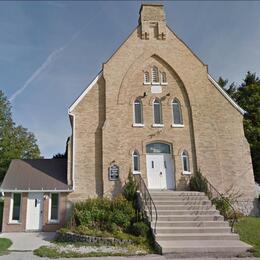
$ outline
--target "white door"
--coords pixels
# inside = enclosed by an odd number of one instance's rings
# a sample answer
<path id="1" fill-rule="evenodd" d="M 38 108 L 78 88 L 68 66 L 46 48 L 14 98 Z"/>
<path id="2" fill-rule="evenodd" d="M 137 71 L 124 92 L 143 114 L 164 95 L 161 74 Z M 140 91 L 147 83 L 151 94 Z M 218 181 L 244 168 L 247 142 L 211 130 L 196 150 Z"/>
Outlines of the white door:
<path id="1" fill-rule="evenodd" d="M 172 159 L 170 154 L 147 154 L 146 157 L 147 172 L 148 184 L 148 188 L 151 189 L 173 189 L 174 185 L 173 172 L 173 166 Z"/>
<path id="2" fill-rule="evenodd" d="M 42 229 L 43 221 L 43 193 L 39 193 L 29 192 L 28 194 L 27 209 L 26 228 L 26 230 L 40 230 Z"/>

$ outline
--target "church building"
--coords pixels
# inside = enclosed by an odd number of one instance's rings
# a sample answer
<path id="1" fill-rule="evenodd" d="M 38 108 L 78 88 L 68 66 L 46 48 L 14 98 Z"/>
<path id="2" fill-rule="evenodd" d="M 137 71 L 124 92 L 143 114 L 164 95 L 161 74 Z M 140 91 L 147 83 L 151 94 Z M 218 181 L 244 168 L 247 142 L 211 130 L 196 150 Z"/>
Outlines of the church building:
<path id="1" fill-rule="evenodd" d="M 102 69 L 68 109 L 72 133 L 67 145 L 67 160 L 14 160 L 11 164 L 1 188 L 5 195 L 3 231 L 54 230 L 65 223 L 71 203 L 91 197 L 114 196 L 120 192 L 129 174 L 141 176 L 149 190 L 163 190 L 188 191 L 190 177 L 199 171 L 222 193 L 230 190 L 240 194 L 239 200 L 249 205 L 248 214 L 253 207 L 253 201 L 255 197 L 255 186 L 249 144 L 244 134 L 243 123 L 243 115 L 247 112 L 237 105 L 209 74 L 207 65 L 196 56 L 193 52 L 174 32 L 167 24 L 163 4 L 150 3 L 141 5 L 138 25 L 107 61 L 102 64 Z"/>

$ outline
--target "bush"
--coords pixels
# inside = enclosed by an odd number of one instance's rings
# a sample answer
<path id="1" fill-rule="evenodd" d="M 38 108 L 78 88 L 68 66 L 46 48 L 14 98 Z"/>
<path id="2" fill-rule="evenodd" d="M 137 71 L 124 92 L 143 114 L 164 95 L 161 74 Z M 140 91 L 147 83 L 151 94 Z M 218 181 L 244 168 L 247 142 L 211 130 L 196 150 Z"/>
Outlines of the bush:
<path id="1" fill-rule="evenodd" d="M 208 193 L 208 187 L 206 179 L 202 174 L 200 171 L 197 171 L 192 177 L 191 175 L 190 182 L 190 190 L 192 191 L 196 191 Z"/>
<path id="2" fill-rule="evenodd" d="M 113 232 L 120 230 L 125 231 L 131 224 L 131 223 L 135 218 L 135 211 L 131 202 L 127 201 L 123 196 L 119 196 L 112 200 L 107 198 L 89 199 L 83 202 L 76 203 L 74 209 L 73 216 L 75 220 L 76 226 L 86 227 L 88 229 L 98 229 L 102 231 L 106 231 Z"/>
<path id="3" fill-rule="evenodd" d="M 123 194 L 124 196 L 127 200 L 132 202 L 135 203 L 137 196 L 137 184 L 133 177 L 134 176 L 130 173 L 129 173 L 127 182 L 126 183 L 123 188 Z"/>
<path id="4" fill-rule="evenodd" d="M 144 237 L 148 235 L 147 234 L 149 230 L 150 229 L 146 223 L 142 222 L 138 222 L 134 223 L 130 228 L 130 232 L 134 235 L 136 236 L 140 236 Z"/>
<path id="5" fill-rule="evenodd" d="M 229 204 L 228 198 L 224 198 L 220 197 L 218 198 L 214 198 L 212 199 L 212 203 L 215 205 L 217 210 L 219 210 L 221 215 L 223 215 L 225 219 L 229 219 L 231 217 L 232 213 L 231 208 Z"/>

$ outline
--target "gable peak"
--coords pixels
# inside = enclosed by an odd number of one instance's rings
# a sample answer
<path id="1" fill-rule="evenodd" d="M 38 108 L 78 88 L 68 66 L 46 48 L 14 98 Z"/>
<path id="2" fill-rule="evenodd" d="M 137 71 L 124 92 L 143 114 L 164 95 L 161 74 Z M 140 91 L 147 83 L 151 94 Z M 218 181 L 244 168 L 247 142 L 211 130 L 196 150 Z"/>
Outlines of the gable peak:
<path id="1" fill-rule="evenodd" d="M 154 38 L 160 40 L 165 40 L 166 38 L 166 20 L 165 15 L 164 8 L 163 4 L 159 3 L 143 3 L 140 8 L 139 15 L 139 24 L 141 28 L 141 39 L 150 40 L 148 39 Z"/>

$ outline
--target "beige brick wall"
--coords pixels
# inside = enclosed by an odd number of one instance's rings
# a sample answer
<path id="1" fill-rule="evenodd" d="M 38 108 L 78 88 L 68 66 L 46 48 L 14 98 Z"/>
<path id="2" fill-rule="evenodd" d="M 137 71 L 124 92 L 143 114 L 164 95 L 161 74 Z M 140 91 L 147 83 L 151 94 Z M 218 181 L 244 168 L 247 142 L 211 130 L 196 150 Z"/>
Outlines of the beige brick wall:
<path id="1" fill-rule="evenodd" d="M 142 175 L 146 180 L 145 145 L 150 142 L 157 140 L 172 144 L 176 178 L 177 189 L 187 189 L 187 179 L 182 176 L 180 153 L 184 148 L 189 152 L 192 173 L 199 167 L 202 172 L 222 193 L 232 185 L 245 197 L 252 198 L 254 194 L 254 181 L 249 147 L 243 131 L 243 117 L 225 98 L 213 85 L 208 79 L 207 68 L 191 51 L 169 28 L 165 26 L 166 40 L 159 40 L 155 37 L 149 37 L 149 41 L 140 38 L 140 27 L 138 27 L 103 66 L 103 76 L 72 112 L 75 117 L 75 159 L 74 163 L 75 191 L 70 197 L 75 200 L 104 194 L 108 195 L 117 193 L 123 185 L 131 167 L 131 152 L 137 148 L 141 155 L 141 169 Z M 153 65 L 158 66 L 161 70 L 166 71 L 168 79 L 168 85 L 163 87 L 163 92 L 157 96 L 161 98 L 169 94 L 162 102 L 164 125 L 162 131 L 152 128 L 152 106 L 151 101 L 155 95 L 151 93 L 150 86 L 143 86 L 143 72 Z M 143 100 L 144 120 L 145 128 L 132 128 L 133 118 L 133 100 L 139 96 L 143 96 L 144 91 L 148 94 Z M 170 102 L 175 96 L 181 101 L 185 128 L 171 128 L 172 119 Z M 114 159 L 119 166 L 121 178 L 120 182 L 108 182 L 108 167 Z"/>
<path id="2" fill-rule="evenodd" d="M 103 194 L 102 173 L 102 128 L 105 118 L 105 83 L 103 78 L 100 78 L 95 86 L 90 90 L 88 94 L 78 105 L 73 112 L 75 125 L 74 126 L 74 153 L 74 177 L 75 181 L 74 186 L 75 191 L 68 196 L 72 201 L 88 198 L 86 197 L 100 196 Z"/>

